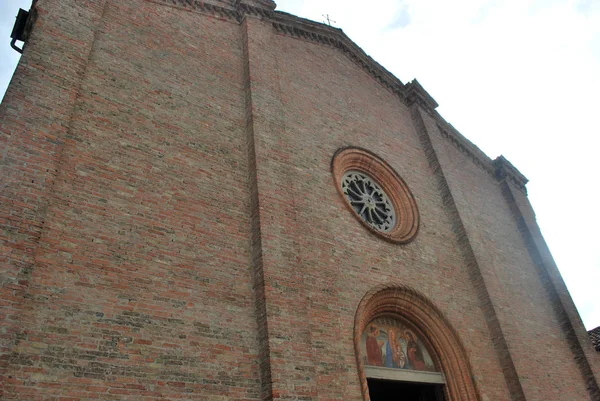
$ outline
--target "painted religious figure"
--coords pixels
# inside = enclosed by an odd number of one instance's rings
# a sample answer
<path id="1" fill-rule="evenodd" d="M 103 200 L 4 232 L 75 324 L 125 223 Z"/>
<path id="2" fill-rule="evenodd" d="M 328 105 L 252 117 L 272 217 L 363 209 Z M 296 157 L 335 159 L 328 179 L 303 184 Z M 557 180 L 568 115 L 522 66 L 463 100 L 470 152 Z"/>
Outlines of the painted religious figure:
<path id="1" fill-rule="evenodd" d="M 422 340 L 416 335 L 414 330 L 397 319 L 376 319 L 369 324 L 363 333 L 361 342 L 364 361 L 365 365 L 401 369 L 405 369 L 425 371 L 436 371 L 433 361 L 424 345 Z"/>

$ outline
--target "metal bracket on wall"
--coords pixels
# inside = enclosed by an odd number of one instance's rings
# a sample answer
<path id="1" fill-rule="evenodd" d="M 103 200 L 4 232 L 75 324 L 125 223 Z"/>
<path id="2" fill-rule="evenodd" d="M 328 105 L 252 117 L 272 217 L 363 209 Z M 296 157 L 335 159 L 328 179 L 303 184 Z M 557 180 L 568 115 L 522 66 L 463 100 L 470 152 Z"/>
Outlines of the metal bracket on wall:
<path id="1" fill-rule="evenodd" d="M 16 20 L 10 37 L 12 38 L 11 47 L 18 52 L 22 54 L 23 52 L 23 48 L 19 48 L 15 44 L 17 40 L 24 42 L 27 40 L 26 29 L 27 21 L 29 16 L 29 12 L 22 9 L 19 9 L 18 15 L 16 16 Z"/>

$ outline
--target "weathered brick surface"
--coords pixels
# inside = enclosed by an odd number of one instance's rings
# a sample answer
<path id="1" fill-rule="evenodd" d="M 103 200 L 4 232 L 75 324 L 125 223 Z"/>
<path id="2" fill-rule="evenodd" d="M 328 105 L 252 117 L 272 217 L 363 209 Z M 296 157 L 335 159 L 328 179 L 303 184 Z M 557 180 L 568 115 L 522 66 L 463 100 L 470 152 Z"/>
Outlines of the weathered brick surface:
<path id="1" fill-rule="evenodd" d="M 257 71 L 255 99 L 259 183 L 261 187 L 261 211 L 266 217 L 262 225 L 265 269 L 271 292 L 273 314 L 269 320 L 272 338 L 284 337 L 296 346 L 290 347 L 288 341 L 274 343 L 270 352 L 281 357 L 272 360 L 271 368 L 279 379 L 276 392 L 286 399 L 293 398 L 299 373 L 305 377 L 304 395 L 313 399 L 360 399 L 352 339 L 355 309 L 363 295 L 374 286 L 392 281 L 401 281 L 412 285 L 432 298 L 450 318 L 478 358 L 473 362 L 477 376 L 490 399 L 509 399 L 498 363 L 495 358 L 481 311 L 460 254 L 433 175 L 414 129 L 409 111 L 395 96 L 382 87 L 342 54 L 326 46 L 319 46 L 272 33 L 266 26 L 254 22 L 255 49 L 263 49 L 255 62 Z M 333 183 L 329 166 L 332 155 L 338 148 L 350 145 L 361 146 L 378 154 L 395 168 L 406 181 L 417 199 L 422 217 L 421 229 L 414 242 L 404 246 L 390 244 L 369 233 L 346 211 Z M 270 42 L 275 44 L 271 52 L 264 44 Z M 300 373 L 292 367 L 304 367 Z"/>
<path id="2" fill-rule="evenodd" d="M 258 383 L 256 328 L 250 278 L 248 200 L 242 88 L 242 51 L 238 24 L 141 1 L 109 3 L 91 45 L 80 91 L 76 92 L 70 116 L 56 118 L 67 127 L 61 157 L 34 263 L 30 287 L 22 311 L 18 343 L 11 353 L 4 391 L 6 399 L 48 399 L 53 396 L 77 399 L 257 399 Z M 57 3 L 40 3 L 40 30 L 44 29 L 45 13 L 64 11 Z M 44 96 L 51 99 L 56 89 L 48 88 Z M 63 58 L 57 48 L 49 57 Z M 36 51 L 39 45 L 33 41 L 28 49 Z M 5 107 L 10 110 L 12 99 L 9 95 Z M 80 6 L 89 13 L 96 6 Z M 54 74 L 62 74 L 58 66 L 52 66 Z M 77 17 L 65 16 L 74 24 Z"/>
<path id="3" fill-rule="evenodd" d="M 549 259 L 521 191 L 511 205 L 501 183 L 440 135 L 436 120 L 415 104 L 410 107 L 384 85 L 360 62 L 334 46 L 275 30 L 267 10 L 243 16 L 232 1 L 195 2 L 130 0 L 102 2 L 39 0 L 35 30 L 0 112 L 3 147 L 3 232 L 1 377 L 5 399 L 49 400 L 56 399 L 358 400 L 362 398 L 354 351 L 355 312 L 363 296 L 380 284 L 401 283 L 420 291 L 442 312 L 463 343 L 480 400 L 593 400 L 599 357 L 577 346 L 583 328 L 555 270 L 536 262 Z M 384 241 L 355 221 L 337 192 L 330 169 L 332 155 L 343 146 L 359 146 L 379 155 L 403 177 L 417 200 L 422 224 L 415 240 L 402 246 Z M 524 214 L 531 238 L 524 235 L 517 211 Z"/>
<path id="4" fill-rule="evenodd" d="M 46 213 L 56 176 L 60 168 L 60 160 L 71 115 L 83 73 L 87 64 L 87 58 L 96 27 L 101 17 L 103 2 L 81 2 L 48 3 L 39 13 L 36 29 L 29 41 L 28 47 L 37 50 L 25 52 L 0 108 L 0 139 L 2 146 L 1 172 L 2 180 L 0 219 L 2 226 L 2 241 L 0 247 L 0 319 L 2 326 L 0 333 L 0 388 L 10 382 L 6 376 L 9 360 L 13 347 L 25 334 L 26 323 L 22 319 L 26 309 L 27 290 L 31 283 L 35 264 L 34 260 L 46 217 Z"/>
<path id="5" fill-rule="evenodd" d="M 550 285 L 545 285 L 545 278 L 536 267 L 508 203 L 502 195 L 502 186 L 490 178 L 490 174 L 477 166 L 441 136 L 438 128 L 430 121 L 429 127 L 433 144 L 444 168 L 445 175 L 471 243 L 479 269 L 501 326 L 501 333 L 494 333 L 505 337 L 510 355 L 515 367 L 525 399 L 589 399 L 584 380 L 575 360 L 572 345 L 568 339 L 569 332 L 561 317 L 561 312 Z M 557 359 L 564 360 L 564 369 L 546 369 Z"/>

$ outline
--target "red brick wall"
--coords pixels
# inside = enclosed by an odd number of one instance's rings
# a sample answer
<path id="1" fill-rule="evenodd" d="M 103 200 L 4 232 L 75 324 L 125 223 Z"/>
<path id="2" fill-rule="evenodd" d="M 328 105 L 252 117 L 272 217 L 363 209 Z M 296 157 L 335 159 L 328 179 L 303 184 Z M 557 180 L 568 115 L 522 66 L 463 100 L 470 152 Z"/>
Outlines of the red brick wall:
<path id="1" fill-rule="evenodd" d="M 32 251 L 33 267 L 28 294 L 17 301 L 23 303 L 17 345 L 13 348 L 4 382 L 5 399 L 48 399 L 53 396 L 74 399 L 187 399 L 201 396 L 205 399 L 256 399 L 258 391 L 256 324 L 251 278 L 247 178 L 241 40 L 239 24 L 144 1 L 110 2 L 104 10 L 92 3 L 76 6 L 67 2 L 41 1 L 35 39 L 30 43 L 15 81 L 24 80 L 23 86 L 12 86 L 3 106 L 4 113 L 19 113 L 21 97 L 38 96 L 49 101 L 38 106 L 59 109 L 44 121 L 37 109 L 31 110 L 35 122 L 27 114 L 4 120 L 3 125 L 16 132 L 18 124 L 28 124 L 17 139 L 28 145 L 51 120 L 64 131 L 61 151 L 57 153 L 58 172 L 50 194 L 39 195 L 48 205 L 38 250 Z M 27 75 L 33 67 L 29 60 L 39 57 L 44 62 L 45 74 L 40 80 L 73 79 L 71 70 L 53 63 L 71 55 L 62 51 L 78 40 L 85 41 L 81 88 L 68 91 L 63 105 L 58 87 L 39 87 Z M 48 25 L 85 23 L 76 12 L 103 14 L 103 20 L 89 37 L 65 37 L 72 27 Z M 35 160 L 30 168 L 52 168 L 50 161 Z M 30 187 L 20 175 L 15 177 L 22 189 Z"/>
<path id="2" fill-rule="evenodd" d="M 502 195 L 500 185 L 485 171 L 476 165 L 441 136 L 433 126 L 431 137 L 440 159 L 444 172 L 472 246 L 483 280 L 489 293 L 526 399 L 560 399 L 562 394 L 568 394 L 571 399 L 588 399 L 584 383 L 556 314 L 553 308 L 552 301 L 537 272 L 506 201 Z M 556 360 L 562 361 L 560 369 L 548 369 L 549 366 L 556 366 Z"/>
<path id="3" fill-rule="evenodd" d="M 582 323 L 563 328 L 577 316 L 556 303 L 556 291 L 533 260 L 532 252 L 498 181 L 440 135 L 436 122 L 414 104 L 411 108 L 338 48 L 278 33 L 268 20 L 248 15 L 240 24 L 228 11 L 213 15 L 144 0 L 97 2 L 39 0 L 39 20 L 0 112 L 0 121 L 5 149 L 2 215 L 6 226 L 2 272 L 2 379 L 5 399 L 63 399 L 358 400 L 362 398 L 355 360 L 353 334 L 356 308 L 365 294 L 378 285 L 399 281 L 425 294 L 446 317 L 463 342 L 481 400 L 587 400 L 584 363 L 575 363 L 574 356 L 587 355 L 592 380 L 599 363 L 575 345 Z M 417 239 L 406 245 L 390 244 L 365 229 L 346 209 L 329 171 L 332 155 L 343 146 L 360 146 L 380 156 L 403 177 L 417 200 L 422 221 Z M 519 207 L 525 211 L 526 198 L 518 197 Z M 564 304 L 570 299 L 559 289 Z"/>
<path id="4" fill-rule="evenodd" d="M 262 225 L 265 269 L 274 311 L 269 320 L 272 335 L 284 337 L 291 342 L 275 342 L 272 346 L 273 370 L 279 379 L 278 392 L 286 396 L 293 396 L 300 375 L 306 376 L 302 395 L 323 399 L 360 399 L 352 339 L 355 307 L 366 292 L 376 285 L 393 281 L 410 284 L 433 299 L 448 316 L 470 348 L 476 378 L 490 400 L 509 399 L 506 388 L 469 275 L 459 252 L 448 215 L 444 210 L 441 197 L 407 107 L 343 54 L 335 49 L 275 34 L 265 25 L 251 21 L 256 57 L 249 62 L 256 72 L 255 99 L 257 145 L 261 208 L 265 216 Z M 388 243 L 369 233 L 346 209 L 335 188 L 329 168 L 331 157 L 338 148 L 350 145 L 364 147 L 381 156 L 405 179 L 417 199 L 422 217 L 421 229 L 414 242 L 401 246 Z M 293 370 L 292 366 L 303 366 L 302 371 Z"/>
<path id="5" fill-rule="evenodd" d="M 33 273 L 36 269 L 35 259 L 43 229 L 51 192 L 60 166 L 59 162 L 66 138 L 68 125 L 95 31 L 101 15 L 103 2 L 82 2 L 64 2 L 64 7 L 56 2 L 47 2 L 39 11 L 38 21 L 0 108 L 0 128 L 3 153 L 1 170 L 2 184 L 0 216 L 3 228 L 1 247 L 1 259 L 0 319 L 2 323 L 0 357 L 0 392 L 3 386 L 11 386 L 11 376 L 6 372 L 10 365 L 21 362 L 19 355 L 10 353 L 26 334 L 27 291 L 34 278 Z"/>

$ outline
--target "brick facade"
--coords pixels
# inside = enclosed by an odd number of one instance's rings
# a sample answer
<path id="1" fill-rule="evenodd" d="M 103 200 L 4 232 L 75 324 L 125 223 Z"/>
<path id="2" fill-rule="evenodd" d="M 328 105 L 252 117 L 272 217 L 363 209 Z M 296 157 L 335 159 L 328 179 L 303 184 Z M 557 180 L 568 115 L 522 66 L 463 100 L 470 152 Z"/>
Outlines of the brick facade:
<path id="1" fill-rule="evenodd" d="M 596 351 L 600 352 L 600 326 L 594 329 L 589 331 L 588 333 L 591 341 L 596 350 Z"/>
<path id="2" fill-rule="evenodd" d="M 196 399 L 201 400 L 368 400 L 356 348 L 357 329 L 374 317 L 378 300 L 418 326 L 432 345 L 447 378 L 446 399 L 492 401 L 599 400 L 600 354 L 595 352 L 539 230 L 525 192 L 526 179 L 503 157 L 492 161 L 436 114 L 437 104 L 416 81 L 405 85 L 367 56 L 339 30 L 275 11 L 272 1 L 94 0 L 38 0 L 31 14 L 35 21 L 20 63 L 0 109 L 2 141 L 2 251 L 0 277 L 0 398 L 20 400 Z M 387 163 L 410 189 L 418 207 L 418 233 L 406 244 L 383 240 L 357 221 L 338 192 L 331 169 L 333 155 L 345 146 L 365 149 Z"/>

